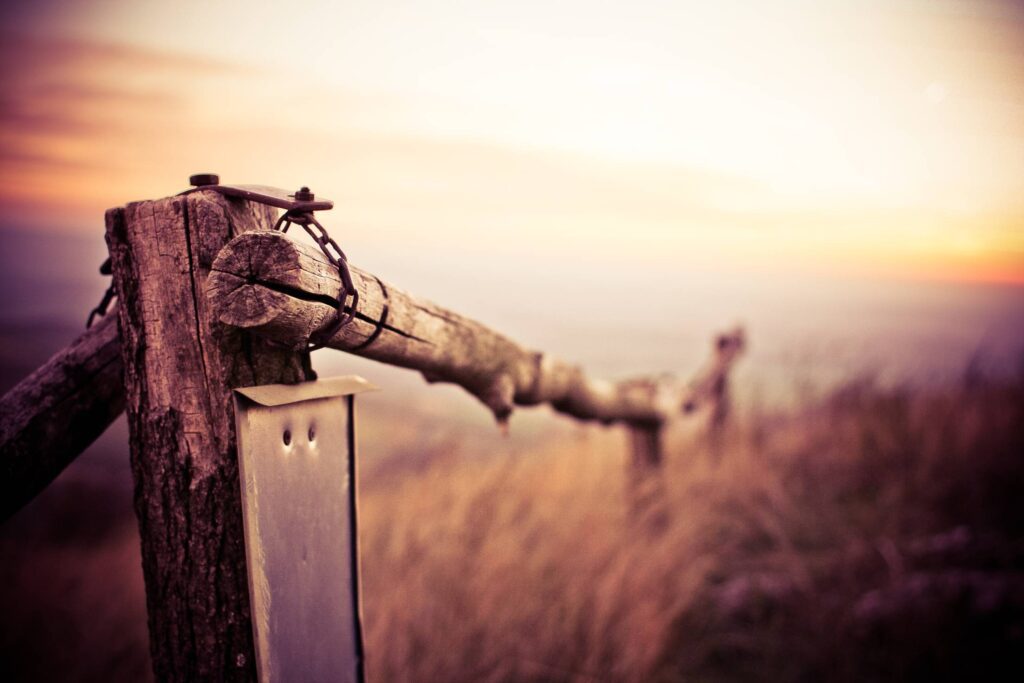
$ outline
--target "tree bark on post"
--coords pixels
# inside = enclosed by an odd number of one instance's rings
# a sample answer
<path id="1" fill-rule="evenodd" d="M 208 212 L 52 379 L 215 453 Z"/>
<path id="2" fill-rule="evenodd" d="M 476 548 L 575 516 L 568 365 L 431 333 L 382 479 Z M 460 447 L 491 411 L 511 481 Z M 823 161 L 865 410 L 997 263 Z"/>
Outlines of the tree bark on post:
<path id="1" fill-rule="evenodd" d="M 269 228 L 273 217 L 268 207 L 202 192 L 133 204 L 106 212 L 107 237 L 119 299 L 118 313 L 131 439 L 131 459 L 135 485 L 135 507 L 140 530 L 153 668 L 161 681 L 254 680 L 256 675 L 249 607 L 231 388 L 277 382 L 293 383 L 312 377 L 307 353 L 285 349 L 213 321 L 203 292 L 213 259 L 232 236 L 251 230 Z"/>

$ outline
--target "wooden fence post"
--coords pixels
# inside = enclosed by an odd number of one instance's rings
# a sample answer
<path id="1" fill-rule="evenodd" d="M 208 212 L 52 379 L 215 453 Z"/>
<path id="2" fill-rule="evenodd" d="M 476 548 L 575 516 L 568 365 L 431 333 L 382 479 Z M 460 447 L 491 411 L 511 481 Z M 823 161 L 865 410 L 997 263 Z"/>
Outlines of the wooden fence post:
<path id="1" fill-rule="evenodd" d="M 737 327 L 730 331 L 717 335 L 712 343 L 712 356 L 708 364 L 692 383 L 690 391 L 683 403 L 683 412 L 692 413 L 704 404 L 710 405 L 707 430 L 707 444 L 712 459 L 716 462 L 722 460 L 724 429 L 732 408 L 729 388 L 731 368 L 746 349 L 747 344 L 745 332 L 742 327 Z"/>
<path id="2" fill-rule="evenodd" d="M 106 212 L 107 237 L 119 299 L 119 323 L 131 441 L 131 461 L 135 484 L 135 507 L 140 530 L 153 668 L 160 681 L 253 680 L 256 674 L 249 605 L 231 388 L 277 382 L 291 383 L 312 378 L 308 354 L 285 349 L 212 321 L 204 291 L 211 264 L 230 237 L 249 230 L 269 228 L 273 218 L 269 208 L 205 191 L 163 199 L 135 203 Z"/>
<path id="3" fill-rule="evenodd" d="M 630 522 L 652 531 L 662 531 L 670 517 L 666 506 L 664 472 L 662 465 L 663 451 L 664 426 L 660 424 L 632 424 L 627 426 L 630 449 L 630 457 L 627 462 L 625 488 Z"/>

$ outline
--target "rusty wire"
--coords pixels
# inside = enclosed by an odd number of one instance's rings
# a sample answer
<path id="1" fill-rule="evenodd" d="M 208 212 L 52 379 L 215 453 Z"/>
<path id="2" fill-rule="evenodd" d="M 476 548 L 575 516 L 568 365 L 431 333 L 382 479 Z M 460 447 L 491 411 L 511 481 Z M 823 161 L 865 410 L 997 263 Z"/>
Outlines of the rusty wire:
<path id="1" fill-rule="evenodd" d="M 100 303 L 95 308 L 90 311 L 87 320 L 86 329 L 91 328 L 96 318 L 106 315 L 109 305 L 116 295 L 114 284 L 112 281 L 102 296 Z M 112 263 L 109 256 L 100 267 L 100 274 L 108 276 L 112 276 Z"/>

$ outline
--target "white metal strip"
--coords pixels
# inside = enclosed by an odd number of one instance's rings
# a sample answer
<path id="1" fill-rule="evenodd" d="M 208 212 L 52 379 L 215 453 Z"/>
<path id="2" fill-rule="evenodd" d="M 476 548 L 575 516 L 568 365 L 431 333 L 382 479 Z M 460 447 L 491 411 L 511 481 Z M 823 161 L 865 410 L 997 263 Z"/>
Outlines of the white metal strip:
<path id="1" fill-rule="evenodd" d="M 303 681 L 360 681 L 362 668 L 356 563 L 351 418 L 351 395 L 315 398 L 298 391 L 299 402 L 262 405 L 236 396 L 236 418 L 247 558 L 259 678 L 264 683 Z"/>

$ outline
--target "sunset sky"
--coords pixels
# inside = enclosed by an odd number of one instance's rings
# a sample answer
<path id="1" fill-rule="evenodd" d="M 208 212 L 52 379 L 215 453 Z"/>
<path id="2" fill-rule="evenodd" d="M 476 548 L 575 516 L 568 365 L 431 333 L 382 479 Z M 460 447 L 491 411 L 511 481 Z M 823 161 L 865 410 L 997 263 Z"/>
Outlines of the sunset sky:
<path id="1" fill-rule="evenodd" d="M 1024 6 L 1007 2 L 618 2 L 310 2 L 129 1 L 57 2 L 5 3 L 0 54 L 4 88 L 0 104 L 0 201 L 5 227 L 100 232 L 104 208 L 183 190 L 189 173 L 212 170 L 227 181 L 310 187 L 337 202 L 331 218 L 350 249 L 439 249 L 552 259 L 579 258 L 644 267 L 671 264 L 714 269 L 776 271 L 1024 283 Z"/>

